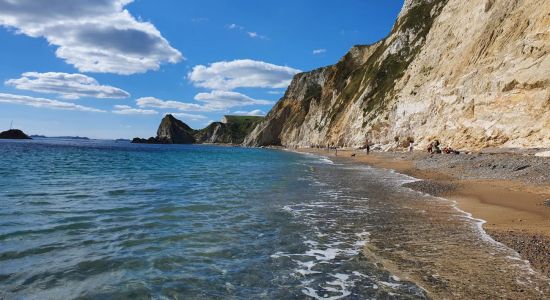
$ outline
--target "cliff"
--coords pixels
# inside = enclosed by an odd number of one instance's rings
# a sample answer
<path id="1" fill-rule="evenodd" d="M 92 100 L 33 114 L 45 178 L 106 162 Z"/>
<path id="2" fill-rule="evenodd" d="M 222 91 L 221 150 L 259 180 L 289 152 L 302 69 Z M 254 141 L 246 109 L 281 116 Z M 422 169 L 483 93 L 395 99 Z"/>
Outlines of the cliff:
<path id="1" fill-rule="evenodd" d="M 332 144 L 347 147 L 360 147 L 367 139 L 386 148 L 397 146 L 396 140 L 413 140 L 422 148 L 435 138 L 452 148 L 477 149 L 488 147 L 550 147 L 550 30 L 550 0 L 471 0 L 407 0 L 389 36 L 376 44 L 365 46 L 355 46 L 335 65 L 296 75 L 284 96 L 274 107 L 267 116 L 243 142 L 249 146 L 280 145 L 291 147 L 303 147 Z"/>
<path id="2" fill-rule="evenodd" d="M 11 129 L 6 131 L 0 132 L 0 139 L 32 139 L 22 131 L 17 129 Z"/>
<path id="3" fill-rule="evenodd" d="M 205 143 L 234 144 L 241 144 L 244 139 L 263 118 L 261 117 L 235 116 L 224 116 L 225 122 L 214 122 L 205 128 L 200 130 L 194 130 L 186 124 L 169 114 L 164 117 L 161 122 L 157 131 L 157 136 L 148 139 L 134 138 L 132 142 L 135 143 L 158 144 L 182 144 Z"/>
<path id="4" fill-rule="evenodd" d="M 246 136 L 255 128 L 257 124 L 263 120 L 263 117 L 245 116 L 225 116 L 222 122 L 216 122 L 212 123 L 207 127 L 195 133 L 195 137 L 198 143 L 211 143 L 234 144 L 242 144 Z"/>

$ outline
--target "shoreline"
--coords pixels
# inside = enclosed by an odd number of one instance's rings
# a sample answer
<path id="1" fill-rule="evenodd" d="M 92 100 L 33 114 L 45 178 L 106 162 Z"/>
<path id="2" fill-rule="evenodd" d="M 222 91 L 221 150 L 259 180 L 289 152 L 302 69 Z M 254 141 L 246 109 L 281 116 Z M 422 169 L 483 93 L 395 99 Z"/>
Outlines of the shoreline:
<path id="1" fill-rule="evenodd" d="M 395 152 L 391 153 L 381 152 L 372 152 L 368 156 L 361 150 L 338 150 L 338 157 L 333 150 L 300 148 L 294 151 L 341 159 L 351 163 L 360 163 L 379 168 L 389 169 L 419 179 L 419 181 L 405 184 L 406 187 L 454 202 L 456 209 L 476 222 L 481 232 L 496 242 L 516 251 L 522 259 L 527 260 L 533 268 L 545 276 L 550 277 L 550 208 L 545 200 L 550 199 L 550 179 L 537 173 L 513 178 L 498 179 L 500 173 L 509 171 L 504 168 L 493 171 L 495 164 L 489 166 L 489 172 L 485 172 L 482 167 L 477 166 L 473 158 L 481 154 L 441 155 L 435 157 L 419 152 Z M 508 164 L 515 159 L 521 161 L 526 159 L 515 154 L 503 154 L 493 157 L 488 155 L 484 159 Z M 447 165 L 447 160 L 459 161 L 455 164 Z M 424 168 L 425 163 L 429 165 L 432 159 L 438 161 Z M 538 158 L 545 164 L 550 159 Z M 515 170 L 525 168 L 512 166 Z M 546 164 L 540 168 L 545 169 Z"/>

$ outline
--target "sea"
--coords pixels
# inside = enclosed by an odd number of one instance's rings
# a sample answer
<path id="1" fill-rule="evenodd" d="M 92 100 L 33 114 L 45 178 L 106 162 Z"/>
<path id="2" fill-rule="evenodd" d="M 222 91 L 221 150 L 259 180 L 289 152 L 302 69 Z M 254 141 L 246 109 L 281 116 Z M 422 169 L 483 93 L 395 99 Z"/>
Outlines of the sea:
<path id="1" fill-rule="evenodd" d="M 29 141 L 0 141 L 0 299 L 425 299 L 445 295 L 449 297 L 479 295 L 483 298 L 514 296 L 521 289 L 528 297 L 545 298 L 544 283 L 516 253 L 488 237 L 481 228 L 482 222 L 461 211 L 450 201 L 413 191 L 403 185 L 416 179 L 388 170 L 373 168 L 344 160 L 332 160 L 320 155 L 303 154 L 280 150 L 201 145 L 146 145 L 120 141 L 37 138 Z"/>

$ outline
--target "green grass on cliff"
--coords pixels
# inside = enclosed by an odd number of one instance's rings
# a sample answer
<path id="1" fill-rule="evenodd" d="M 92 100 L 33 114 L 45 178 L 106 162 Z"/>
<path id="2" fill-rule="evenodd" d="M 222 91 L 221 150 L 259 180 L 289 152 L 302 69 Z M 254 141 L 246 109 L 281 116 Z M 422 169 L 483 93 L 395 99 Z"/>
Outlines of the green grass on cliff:
<path id="1" fill-rule="evenodd" d="M 227 121 L 227 123 L 250 123 L 262 121 L 264 118 L 265 117 L 257 116 L 244 116 L 230 115 L 226 115 L 225 118 Z"/>
<path id="2" fill-rule="evenodd" d="M 258 116 L 224 116 L 227 123 L 226 124 L 229 129 L 231 133 L 232 139 L 238 143 L 242 142 L 247 135 L 255 128 L 258 123 L 265 119 L 264 117 Z"/>

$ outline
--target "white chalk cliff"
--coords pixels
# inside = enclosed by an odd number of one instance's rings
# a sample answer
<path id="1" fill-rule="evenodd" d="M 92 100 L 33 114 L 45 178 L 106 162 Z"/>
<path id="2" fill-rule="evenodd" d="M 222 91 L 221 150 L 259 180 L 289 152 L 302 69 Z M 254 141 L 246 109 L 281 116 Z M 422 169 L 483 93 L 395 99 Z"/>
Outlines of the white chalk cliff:
<path id="1" fill-rule="evenodd" d="M 355 46 L 335 65 L 296 75 L 285 95 L 243 143 L 250 146 L 279 145 L 290 147 L 303 147 L 332 144 L 349 147 L 363 146 L 367 138 L 374 143 L 394 146 L 396 137 L 402 141 L 412 137 L 421 148 L 434 139 L 439 139 L 444 145 L 464 149 L 480 149 L 486 147 L 550 147 L 550 0 L 407 0 L 389 36 L 376 44 L 365 46 Z"/>

